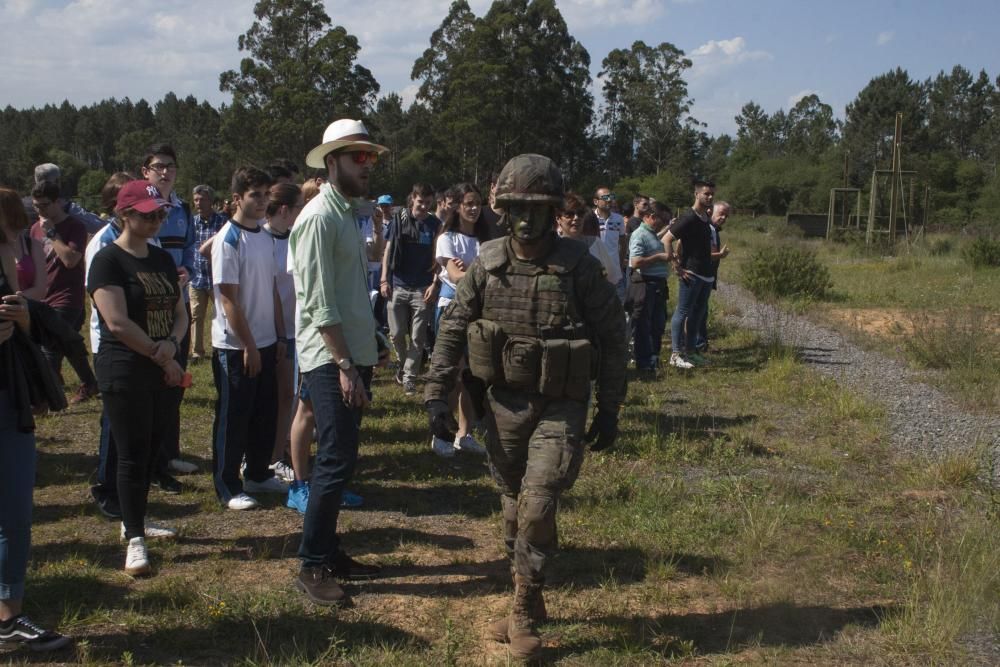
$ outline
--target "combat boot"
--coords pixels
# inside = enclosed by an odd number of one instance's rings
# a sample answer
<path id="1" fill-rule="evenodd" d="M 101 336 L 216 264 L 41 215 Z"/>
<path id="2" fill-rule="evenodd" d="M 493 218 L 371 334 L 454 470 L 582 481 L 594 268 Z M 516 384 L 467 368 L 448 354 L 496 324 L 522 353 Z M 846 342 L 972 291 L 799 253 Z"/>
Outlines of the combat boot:
<path id="1" fill-rule="evenodd" d="M 538 621 L 532 616 L 542 591 L 542 585 L 530 583 L 525 579 L 517 577 L 513 609 L 508 621 L 509 650 L 512 657 L 522 660 L 535 660 L 541 656 L 542 648 L 542 641 L 536 628 Z"/>
<path id="2" fill-rule="evenodd" d="M 489 638 L 496 642 L 507 643 L 509 640 L 508 634 L 509 616 L 505 616 L 500 619 L 492 623 L 488 627 L 488 634 Z M 547 611 L 545 604 L 541 586 L 540 585 L 532 616 L 538 624 L 547 621 Z M 511 570 L 512 579 L 516 582 L 517 577 L 512 565 Z"/>

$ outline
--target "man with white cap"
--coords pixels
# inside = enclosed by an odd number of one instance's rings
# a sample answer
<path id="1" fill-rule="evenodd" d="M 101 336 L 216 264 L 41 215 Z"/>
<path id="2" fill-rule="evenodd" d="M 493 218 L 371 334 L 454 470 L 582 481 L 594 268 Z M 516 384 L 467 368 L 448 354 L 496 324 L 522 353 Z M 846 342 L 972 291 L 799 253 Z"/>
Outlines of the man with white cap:
<path id="1" fill-rule="evenodd" d="M 342 604 L 347 594 L 335 579 L 365 579 L 377 576 L 380 568 L 355 561 L 341 550 L 336 528 L 343 490 L 352 477 L 357 457 L 362 410 L 369 404 L 372 369 L 382 360 L 376 340 L 376 326 L 369 300 L 366 257 L 357 222 L 357 210 L 366 204 L 370 172 L 380 154 L 389 149 L 373 142 L 364 125 L 359 120 L 341 119 L 326 127 L 322 143 L 307 154 L 306 165 L 327 170 L 328 180 L 295 220 L 289 241 L 298 310 L 296 344 L 304 384 L 311 396 L 319 441 L 299 552 L 302 565 L 295 585 L 317 604 Z"/>

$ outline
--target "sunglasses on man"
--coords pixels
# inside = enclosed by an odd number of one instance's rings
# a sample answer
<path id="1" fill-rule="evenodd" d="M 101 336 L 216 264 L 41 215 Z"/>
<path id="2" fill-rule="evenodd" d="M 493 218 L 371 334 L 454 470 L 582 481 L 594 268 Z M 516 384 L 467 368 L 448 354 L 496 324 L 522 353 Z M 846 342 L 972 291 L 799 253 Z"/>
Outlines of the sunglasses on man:
<path id="1" fill-rule="evenodd" d="M 373 167 L 377 162 L 379 156 L 377 152 L 369 151 L 354 151 L 349 153 L 354 164 L 361 166 L 367 164 L 371 164 Z"/>
<path id="2" fill-rule="evenodd" d="M 600 195 L 598 198 L 603 201 L 614 201 L 616 200 L 616 196 L 613 192 L 608 194 Z"/>

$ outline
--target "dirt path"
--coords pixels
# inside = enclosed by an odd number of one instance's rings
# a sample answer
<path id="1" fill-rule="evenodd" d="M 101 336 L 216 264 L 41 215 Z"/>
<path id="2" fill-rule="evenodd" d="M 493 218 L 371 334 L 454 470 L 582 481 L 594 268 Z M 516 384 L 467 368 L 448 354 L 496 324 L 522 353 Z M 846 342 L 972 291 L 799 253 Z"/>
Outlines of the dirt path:
<path id="1" fill-rule="evenodd" d="M 721 285 L 720 293 L 727 307 L 727 316 L 735 325 L 759 332 L 767 339 L 777 340 L 796 349 L 805 363 L 842 384 L 877 401 L 885 407 L 894 445 L 908 450 L 939 456 L 983 445 L 992 453 L 993 471 L 995 478 L 1000 471 L 1000 415 L 982 416 L 969 413 L 940 391 L 919 380 L 905 364 L 877 352 L 862 349 L 837 332 L 754 299 L 746 290 L 734 285 Z"/>

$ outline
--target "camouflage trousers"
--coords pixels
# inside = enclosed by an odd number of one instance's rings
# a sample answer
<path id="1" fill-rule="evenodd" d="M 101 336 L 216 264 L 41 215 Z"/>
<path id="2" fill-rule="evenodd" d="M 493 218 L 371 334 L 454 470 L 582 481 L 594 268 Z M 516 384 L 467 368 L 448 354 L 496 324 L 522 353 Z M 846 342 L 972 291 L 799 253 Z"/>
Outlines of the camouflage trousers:
<path id="1" fill-rule="evenodd" d="M 505 546 L 516 573 L 534 583 L 544 583 L 545 563 L 557 550 L 556 513 L 560 494 L 571 487 L 578 476 L 584 453 L 583 441 L 587 411 L 587 403 L 569 399 L 555 399 L 536 394 L 493 386 L 488 393 L 486 423 L 487 435 L 486 442 L 492 475 L 501 489 Z"/>

